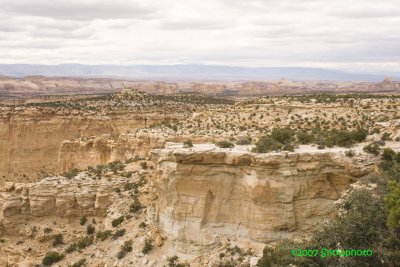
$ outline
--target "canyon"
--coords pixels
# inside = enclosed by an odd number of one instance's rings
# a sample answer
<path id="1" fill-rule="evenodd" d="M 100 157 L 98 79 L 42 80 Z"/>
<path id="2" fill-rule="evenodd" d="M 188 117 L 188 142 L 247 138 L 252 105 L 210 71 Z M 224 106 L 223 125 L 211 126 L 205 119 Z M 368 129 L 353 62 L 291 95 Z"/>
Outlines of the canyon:
<path id="1" fill-rule="evenodd" d="M 336 216 L 335 204 L 351 185 L 377 172 L 383 149 L 400 151 L 398 119 L 400 115 L 399 97 L 389 95 L 342 95 L 284 96 L 228 99 L 201 94 L 147 94 L 136 88 L 126 88 L 116 94 L 104 96 L 54 98 L 41 102 L 36 98 L 20 104 L 2 104 L 0 131 L 0 242 L 0 266 L 36 266 L 51 250 L 63 254 L 63 259 L 54 266 L 70 266 L 82 257 L 88 266 L 164 266 L 176 256 L 178 262 L 192 266 L 208 266 L 217 267 L 230 262 L 238 266 L 256 266 L 265 246 L 272 246 L 281 240 L 307 237 L 319 224 Z M 126 241 L 132 243 L 131 252 L 120 257 L 120 250 Z"/>

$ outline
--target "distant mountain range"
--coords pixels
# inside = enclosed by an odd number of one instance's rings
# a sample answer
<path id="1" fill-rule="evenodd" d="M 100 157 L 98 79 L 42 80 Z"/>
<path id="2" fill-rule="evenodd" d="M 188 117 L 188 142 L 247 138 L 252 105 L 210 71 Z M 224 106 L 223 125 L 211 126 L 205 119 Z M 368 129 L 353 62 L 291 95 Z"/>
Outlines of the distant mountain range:
<path id="1" fill-rule="evenodd" d="M 16 77 L 33 76 L 63 77 L 104 78 L 117 78 L 141 80 L 189 81 L 187 80 L 216 81 L 214 80 L 224 81 L 275 80 L 283 77 L 292 80 L 300 80 L 298 81 L 313 80 L 350 81 L 367 81 L 374 82 L 381 81 L 387 76 L 391 76 L 395 79 L 400 79 L 400 73 L 361 73 L 315 68 L 291 67 L 239 67 L 204 65 L 132 65 L 128 66 L 114 65 L 94 65 L 72 64 L 48 65 L 18 64 L 0 64 L 0 75 Z"/>

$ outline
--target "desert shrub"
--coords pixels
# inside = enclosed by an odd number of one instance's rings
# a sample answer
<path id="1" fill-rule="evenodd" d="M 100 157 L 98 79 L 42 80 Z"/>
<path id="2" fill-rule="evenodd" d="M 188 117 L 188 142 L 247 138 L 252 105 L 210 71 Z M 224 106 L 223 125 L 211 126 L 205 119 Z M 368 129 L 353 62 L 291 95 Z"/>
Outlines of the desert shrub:
<path id="1" fill-rule="evenodd" d="M 169 258 L 168 259 L 168 267 L 189 267 L 191 266 L 187 263 L 180 263 L 179 260 L 178 256 L 174 255 L 176 256 L 173 256 Z"/>
<path id="2" fill-rule="evenodd" d="M 62 234 L 59 234 L 55 235 L 52 243 L 53 247 L 55 247 L 63 244 L 63 236 Z"/>
<path id="3" fill-rule="evenodd" d="M 44 233 L 48 234 L 49 233 L 53 231 L 51 228 L 46 227 L 45 229 L 44 227 Z"/>
<path id="4" fill-rule="evenodd" d="M 66 172 L 63 174 L 61 175 L 69 179 L 73 178 L 74 177 L 78 174 L 79 174 L 80 171 L 78 169 L 74 168 L 75 169 L 70 170 L 72 171 Z"/>
<path id="5" fill-rule="evenodd" d="M 65 253 L 71 253 L 77 250 L 78 248 L 76 243 L 73 243 L 69 245 L 65 251 Z"/>
<path id="6" fill-rule="evenodd" d="M 110 235 L 111 237 L 112 231 L 110 230 L 106 230 L 104 231 L 98 231 L 96 234 L 96 238 L 101 241 L 102 241 L 106 240 Z"/>
<path id="7" fill-rule="evenodd" d="M 130 212 L 135 213 L 141 210 L 139 209 L 142 209 L 142 205 L 138 199 L 136 198 L 135 198 L 133 203 L 131 203 L 130 208 Z"/>
<path id="8" fill-rule="evenodd" d="M 193 147 L 193 143 L 191 139 L 188 139 L 184 141 L 183 144 L 184 147 L 187 148 Z"/>
<path id="9" fill-rule="evenodd" d="M 72 265 L 72 267 L 82 267 L 86 265 L 86 259 L 82 259 Z"/>
<path id="10" fill-rule="evenodd" d="M 259 138 L 255 145 L 256 145 L 254 149 L 253 147 L 253 152 L 260 153 L 265 153 L 281 149 L 283 145 L 268 135 L 267 135 Z"/>
<path id="11" fill-rule="evenodd" d="M 354 150 L 347 150 L 346 152 L 345 150 L 345 155 L 348 157 L 354 157 L 355 155 L 355 154 Z"/>
<path id="12" fill-rule="evenodd" d="M 252 142 L 252 138 L 249 136 L 242 136 L 244 137 L 240 137 L 237 141 L 236 144 L 239 145 L 250 145 Z"/>
<path id="13" fill-rule="evenodd" d="M 132 251 L 132 240 L 127 240 L 129 241 L 124 241 L 126 242 L 122 245 L 120 250 L 117 255 L 117 258 L 120 259 L 124 258 L 126 254 L 127 253 Z"/>
<path id="14" fill-rule="evenodd" d="M 84 249 L 89 246 L 93 244 L 94 238 L 93 236 L 87 236 L 77 242 L 77 248 L 80 250 Z"/>
<path id="15" fill-rule="evenodd" d="M 148 167 L 147 163 L 148 162 L 144 161 L 140 163 L 140 165 L 142 168 L 142 169 L 146 170 Z"/>
<path id="16" fill-rule="evenodd" d="M 397 154 L 398 155 L 393 149 L 389 148 L 384 148 L 382 155 L 382 160 L 391 161 L 398 161 L 399 156 L 398 158 Z"/>
<path id="17" fill-rule="evenodd" d="M 289 143 L 291 142 L 294 135 L 294 131 L 292 129 L 288 128 L 274 128 L 271 133 L 271 138 L 282 144 Z"/>
<path id="18" fill-rule="evenodd" d="M 132 250 L 132 240 L 128 240 L 127 242 L 126 240 L 121 248 L 123 251 L 127 252 L 131 252 Z"/>
<path id="19" fill-rule="evenodd" d="M 124 220 L 124 216 L 121 216 L 117 218 L 112 221 L 112 226 L 115 227 L 119 226 Z"/>
<path id="20" fill-rule="evenodd" d="M 221 141 L 216 142 L 216 146 L 220 147 L 221 148 L 233 148 L 234 146 L 234 144 L 229 141 L 223 140 Z"/>
<path id="21" fill-rule="evenodd" d="M 385 197 L 385 203 L 388 210 L 388 218 L 387 222 L 389 227 L 394 228 L 392 229 L 399 228 L 400 230 L 400 185 L 398 182 L 394 181 L 390 181 L 389 186 L 389 192 Z"/>
<path id="22" fill-rule="evenodd" d="M 374 142 L 375 143 L 371 143 L 364 147 L 363 150 L 368 153 L 371 154 L 375 155 L 379 155 L 380 151 L 381 150 L 379 145 L 378 144 Z"/>
<path id="23" fill-rule="evenodd" d="M 80 225 L 84 225 L 87 221 L 87 217 L 86 216 L 82 216 L 80 219 Z"/>
<path id="24" fill-rule="evenodd" d="M 153 246 L 152 241 L 151 239 L 147 239 L 146 237 L 144 245 L 142 249 L 142 253 L 145 254 L 147 254 L 152 250 Z"/>
<path id="25" fill-rule="evenodd" d="M 285 143 L 282 148 L 282 150 L 286 151 L 290 151 L 293 152 L 294 150 L 294 146 L 290 143 Z"/>
<path id="26" fill-rule="evenodd" d="M 43 265 L 48 266 L 49 266 L 60 261 L 64 258 L 64 254 L 58 252 L 52 251 L 46 254 L 42 261 Z"/>
<path id="27" fill-rule="evenodd" d="M 95 232 L 95 227 L 90 224 L 86 226 L 88 227 L 86 228 L 88 236 L 89 235 L 93 235 Z"/>
<path id="28" fill-rule="evenodd" d="M 119 229 L 121 230 L 117 230 L 112 237 L 113 240 L 115 240 L 119 238 L 120 237 L 124 236 L 126 232 L 126 229 Z"/>
<path id="29" fill-rule="evenodd" d="M 145 222 L 141 222 L 139 225 L 139 228 L 145 228 L 147 226 Z"/>
<path id="30" fill-rule="evenodd" d="M 383 141 L 390 141 L 391 140 L 390 135 L 390 134 L 386 132 L 382 134 L 381 139 Z"/>
<path id="31" fill-rule="evenodd" d="M 296 134 L 297 139 L 299 143 L 303 144 L 307 144 L 311 143 L 315 141 L 315 137 L 312 133 L 300 132 Z"/>
<path id="32" fill-rule="evenodd" d="M 108 164 L 108 168 L 115 174 L 119 171 L 120 171 L 124 170 L 125 166 L 121 161 L 114 161 L 109 163 Z"/>

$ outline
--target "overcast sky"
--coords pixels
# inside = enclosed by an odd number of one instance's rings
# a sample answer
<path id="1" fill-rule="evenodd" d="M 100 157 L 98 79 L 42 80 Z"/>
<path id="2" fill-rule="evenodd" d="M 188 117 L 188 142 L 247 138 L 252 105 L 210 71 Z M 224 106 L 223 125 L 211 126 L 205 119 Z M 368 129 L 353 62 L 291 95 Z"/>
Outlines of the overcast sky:
<path id="1" fill-rule="evenodd" d="M 371 70 L 400 71 L 400 0 L 195 0 L 12 0 L 0 0 L 0 63 L 42 63 L 46 64 L 69 63 L 100 64 L 167 64 L 188 63 L 245 66 L 298 66 L 334 68 L 352 70 Z"/>

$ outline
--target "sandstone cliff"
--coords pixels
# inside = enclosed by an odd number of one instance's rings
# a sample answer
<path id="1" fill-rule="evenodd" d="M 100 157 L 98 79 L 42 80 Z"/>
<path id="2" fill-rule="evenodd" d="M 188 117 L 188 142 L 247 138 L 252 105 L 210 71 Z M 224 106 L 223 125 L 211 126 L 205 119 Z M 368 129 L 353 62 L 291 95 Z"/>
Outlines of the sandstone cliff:
<path id="1" fill-rule="evenodd" d="M 18 181 L 23 182 L 36 180 L 38 178 L 47 176 L 57 172 L 59 150 L 62 142 L 67 139 L 72 139 L 85 136 L 92 136 L 106 134 L 119 134 L 127 131 L 133 128 L 143 127 L 147 124 L 154 123 L 162 120 L 163 116 L 158 116 L 154 118 L 148 117 L 145 118 L 145 114 L 121 114 L 99 115 L 50 114 L 36 110 L 27 110 L 20 112 L 11 109 L 8 113 L 4 112 L 2 117 L 0 117 L 0 184 L 6 181 Z M 86 166 L 91 164 L 81 163 Z"/>
<path id="2" fill-rule="evenodd" d="M 160 225 L 174 241 L 179 251 L 191 254 L 202 247 L 217 244 L 223 237 L 248 239 L 258 242 L 268 242 L 284 238 L 290 238 L 297 234 L 308 230 L 316 223 L 332 213 L 333 203 L 352 182 L 372 171 L 366 156 L 356 159 L 345 158 L 344 154 L 332 153 L 285 153 L 255 154 L 244 151 L 230 151 L 223 149 L 205 148 L 201 149 L 167 149 L 154 151 L 152 156 L 158 165 L 158 180 L 156 185 L 160 201 L 158 207 L 158 219 Z"/>
<path id="3" fill-rule="evenodd" d="M 58 160 L 58 168 L 60 172 L 65 172 L 75 168 L 80 169 L 84 169 L 90 166 L 95 166 L 99 164 L 105 164 L 117 160 L 126 160 L 138 156 L 147 156 L 151 149 L 163 147 L 165 140 L 161 137 L 144 134 L 122 134 L 117 137 L 112 138 L 110 135 L 105 135 L 88 138 L 82 138 L 64 141 L 61 145 Z"/>
<path id="4" fill-rule="evenodd" d="M 0 192 L 0 223 L 7 234 L 16 234 L 16 231 L 23 229 L 23 225 L 34 218 L 55 216 L 61 218 L 71 218 L 84 215 L 91 216 L 105 216 L 108 206 L 113 203 L 112 193 L 115 188 L 119 187 L 127 181 L 122 178 L 118 179 L 115 178 L 111 181 L 105 179 L 99 180 L 92 179 L 88 177 L 79 177 L 69 180 L 64 177 L 49 177 L 35 183 L 17 183 L 9 182 Z"/>

